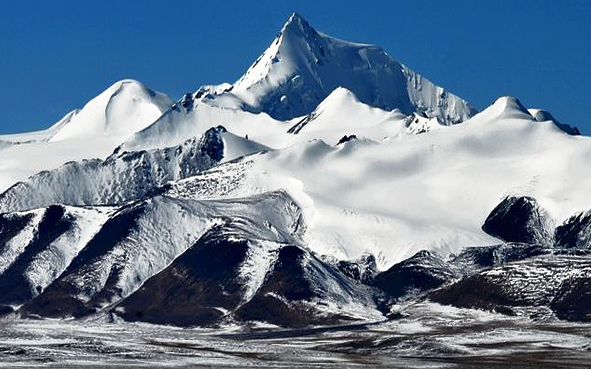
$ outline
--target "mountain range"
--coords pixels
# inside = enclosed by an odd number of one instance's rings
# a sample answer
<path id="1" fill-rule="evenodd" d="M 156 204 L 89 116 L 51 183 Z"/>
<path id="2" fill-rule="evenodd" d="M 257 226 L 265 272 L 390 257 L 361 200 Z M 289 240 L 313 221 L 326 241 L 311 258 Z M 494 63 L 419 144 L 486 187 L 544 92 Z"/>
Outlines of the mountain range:
<path id="1" fill-rule="evenodd" d="M 482 112 L 398 62 L 378 46 L 346 42 L 314 30 L 299 14 L 293 14 L 267 49 L 236 83 L 201 87 L 176 101 L 133 80 L 121 80 L 44 131 L 0 136 L 0 311 L 9 317 L 77 318 L 100 316 L 108 319 L 188 326 L 216 326 L 261 323 L 293 327 L 395 318 L 395 307 L 406 300 L 425 299 L 451 305 L 533 317 L 542 315 L 564 320 L 589 320 L 588 300 L 591 238 L 591 168 L 586 164 L 591 156 L 591 140 L 542 109 L 525 107 L 516 97 L 501 97 Z"/>

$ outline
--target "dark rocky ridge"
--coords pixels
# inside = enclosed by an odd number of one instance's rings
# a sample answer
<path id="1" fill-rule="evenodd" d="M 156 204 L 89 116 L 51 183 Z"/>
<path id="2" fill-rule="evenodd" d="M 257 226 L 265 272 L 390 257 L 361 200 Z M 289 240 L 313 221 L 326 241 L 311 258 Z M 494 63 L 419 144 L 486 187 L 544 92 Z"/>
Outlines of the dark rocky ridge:
<path id="1" fill-rule="evenodd" d="M 494 236 L 507 240 L 520 240 L 521 243 L 511 243 L 489 247 L 467 249 L 453 259 L 453 262 L 470 266 L 466 277 L 430 293 L 429 298 L 436 302 L 460 307 L 490 310 L 508 314 L 515 314 L 516 309 L 529 308 L 548 308 L 557 318 L 575 321 L 591 321 L 591 256 L 589 252 L 591 227 L 591 212 L 581 213 L 571 217 L 554 230 L 550 227 L 551 221 L 533 198 L 521 197 L 507 197 L 491 212 L 482 229 Z"/>
<path id="2" fill-rule="evenodd" d="M 335 282 L 329 285 L 344 290 L 339 293 L 353 296 L 360 291 L 367 293 L 364 286 L 339 273 L 335 268 L 298 246 L 287 244 L 276 244 L 274 249 L 270 251 L 272 259 L 269 269 L 253 295 L 247 295 L 247 284 L 252 283 L 245 279 L 241 271 L 250 255 L 256 254 L 258 237 L 248 232 L 249 226 L 240 222 L 231 221 L 226 224 L 213 228 L 168 267 L 150 279 L 137 291 L 117 305 L 111 312 L 127 320 L 184 326 L 212 326 L 235 321 L 246 323 L 255 321 L 264 322 L 286 327 L 302 327 L 317 325 L 341 323 L 353 319 L 344 313 L 326 311 L 315 301 L 331 301 L 333 292 L 324 282 L 328 280 Z"/>
<path id="3" fill-rule="evenodd" d="M 378 274 L 374 279 L 372 284 L 385 292 L 388 297 L 395 299 L 402 297 L 411 292 L 425 292 L 436 288 L 458 276 L 454 268 L 439 255 L 435 253 L 427 251 L 420 251 L 412 257 L 394 265 L 386 271 Z"/>
<path id="4" fill-rule="evenodd" d="M 344 260 L 340 260 L 336 262 L 336 266 L 340 272 L 351 278 L 362 282 L 370 285 L 374 278 L 378 273 L 377 265 L 375 257 L 371 254 L 368 253 L 363 255 L 359 260 L 353 261 Z"/>
<path id="5" fill-rule="evenodd" d="M 357 136 L 353 134 L 351 135 L 346 135 L 341 138 L 337 143 L 337 145 L 342 144 L 343 144 L 352 140 L 356 140 L 357 138 Z"/>
<path id="6" fill-rule="evenodd" d="M 506 242 L 520 242 L 524 243 L 548 245 L 552 242 L 553 222 L 545 210 L 540 207 L 534 198 L 523 196 L 519 197 L 513 196 L 508 196 L 489 214 L 482 227 L 485 232 Z"/>
<path id="7" fill-rule="evenodd" d="M 92 271 L 87 267 L 114 249 L 116 244 L 130 235 L 138 219 L 144 210 L 144 206 L 134 206 L 123 209 L 105 223 L 101 229 L 85 247 L 74 259 L 58 279 L 48 286 L 46 290 L 34 299 L 27 303 L 21 308 L 21 312 L 25 315 L 41 316 L 51 318 L 83 317 L 98 311 L 101 303 L 109 295 L 118 294 L 112 290 L 112 286 L 117 279 L 118 269 L 114 267 L 101 293 L 97 294 L 95 299 L 87 301 L 82 300 L 78 296 L 84 292 L 85 286 L 75 282 L 77 276 L 82 276 Z"/>
<path id="8" fill-rule="evenodd" d="M 564 248 L 570 248 L 587 249 L 591 248 L 591 211 L 587 211 L 573 216 L 556 228 L 554 236 L 554 241 L 557 247 Z"/>
<path id="9" fill-rule="evenodd" d="M 55 240 L 70 229 L 73 225 L 74 219 L 70 214 L 66 214 L 64 206 L 53 205 L 46 210 L 39 224 L 36 232 L 30 243 L 25 247 L 24 251 L 0 276 L 0 304 L 7 305 L 19 305 L 29 300 L 42 292 L 42 287 L 31 285 L 29 281 L 26 277 L 26 271 L 33 259 L 43 251 Z M 19 285 L 19 289 L 14 287 Z"/>
<path id="10" fill-rule="evenodd" d="M 558 318 L 570 321 L 578 321 L 591 322 L 591 277 L 588 273 L 587 276 L 575 278 L 565 281 L 561 284 L 552 301 L 549 305 L 556 314 Z"/>
<path id="11" fill-rule="evenodd" d="M 293 245 L 289 245 L 280 249 L 273 267 L 269 270 L 261 287 L 249 302 L 240 307 L 236 313 L 236 319 L 243 321 L 263 321 L 277 325 L 293 327 L 304 327 L 314 325 L 330 325 L 350 322 L 359 318 L 350 315 L 347 309 L 342 309 L 327 308 L 332 304 L 336 306 L 345 306 L 353 303 L 372 311 L 376 309 L 374 298 L 375 291 L 359 282 L 343 274 L 333 265 L 324 261 L 309 251 Z"/>
<path id="12" fill-rule="evenodd" d="M 306 275 L 305 264 L 306 252 L 295 246 L 285 246 L 279 250 L 275 264 L 265 278 L 264 284 L 253 298 L 236 311 L 236 318 L 242 321 L 261 321 L 282 326 L 295 327 L 303 327 L 311 325 L 334 324 L 340 323 L 348 318 L 342 315 L 324 314 L 316 308 L 305 303 L 315 298 L 323 297 L 320 291 L 316 290 Z"/>
<path id="13" fill-rule="evenodd" d="M 551 253 L 551 250 L 541 245 L 535 245 L 524 243 L 506 243 L 497 245 L 480 247 L 471 247 L 464 250 L 452 259 L 452 263 L 468 266 L 473 266 L 477 268 L 486 268 L 499 266 L 508 263 L 526 259 L 537 256 Z"/>
<path id="14" fill-rule="evenodd" d="M 231 225 L 212 227 L 198 242 L 179 257 L 167 268 L 150 279 L 137 291 L 117 305 L 112 312 L 128 321 L 142 321 L 160 324 L 171 324 L 179 326 L 209 326 L 221 322 L 225 315 L 224 311 L 234 310 L 240 302 L 245 287 L 240 280 L 239 268 L 247 256 L 248 248 L 248 240 L 235 238 L 242 233 Z"/>
<path id="15" fill-rule="evenodd" d="M 33 218 L 33 214 L 6 213 L 8 214 L 0 214 L 0 252 L 3 252 L 6 247 L 8 242 L 20 233 L 27 225 L 31 220 Z"/>
<path id="16" fill-rule="evenodd" d="M 553 311 L 556 316 L 562 319 L 591 321 L 591 315 L 587 315 L 590 311 L 589 281 L 591 277 L 591 258 L 587 256 L 555 255 L 548 255 L 530 258 L 482 271 L 428 294 L 430 299 L 439 303 L 465 308 L 474 308 L 494 311 L 506 314 L 515 314 L 516 308 L 536 308 L 543 307 Z"/>

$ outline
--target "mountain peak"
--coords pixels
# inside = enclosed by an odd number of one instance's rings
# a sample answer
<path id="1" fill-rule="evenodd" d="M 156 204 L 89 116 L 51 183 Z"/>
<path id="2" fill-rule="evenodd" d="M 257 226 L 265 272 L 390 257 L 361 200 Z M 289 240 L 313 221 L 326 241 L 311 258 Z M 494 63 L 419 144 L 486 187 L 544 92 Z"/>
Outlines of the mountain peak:
<path id="1" fill-rule="evenodd" d="M 293 12 L 289 18 L 284 25 L 282 30 L 295 27 L 302 28 L 306 27 L 310 27 L 308 22 L 299 14 L 297 12 Z"/>
<path id="2" fill-rule="evenodd" d="M 550 121 L 554 123 L 557 127 L 566 133 L 573 135 L 580 135 L 580 132 L 577 127 L 562 123 L 557 120 L 551 113 L 546 110 L 542 109 L 528 109 L 529 113 L 532 115 L 535 120 L 539 122 Z"/>
<path id="3" fill-rule="evenodd" d="M 317 35 L 316 30 L 302 17 L 297 13 L 293 13 L 284 25 L 280 32 L 280 35 L 284 35 L 289 34 L 299 37 L 309 38 Z"/>
<path id="4" fill-rule="evenodd" d="M 485 110 L 491 110 L 495 116 L 502 116 L 505 118 L 509 118 L 522 119 L 533 120 L 533 118 L 529 112 L 516 97 L 505 96 L 498 98 L 492 106 Z"/>
<path id="5" fill-rule="evenodd" d="M 326 105 L 330 103 L 334 102 L 338 105 L 345 103 L 351 104 L 354 103 L 359 103 L 359 101 L 355 94 L 348 89 L 344 87 L 339 86 L 332 91 L 323 101 L 320 105 Z"/>
<path id="6" fill-rule="evenodd" d="M 277 38 L 234 85 L 231 93 L 243 101 L 250 111 L 262 111 L 279 120 L 288 120 L 309 114 L 336 88 L 340 86 L 349 89 L 362 103 L 385 110 L 400 109 L 405 115 L 420 111 L 431 118 L 438 116 L 445 125 L 458 123 L 471 117 L 476 112 L 467 102 L 437 86 L 390 57 L 383 49 L 372 45 L 352 43 L 334 38 L 316 31 L 308 22 L 297 13 L 293 13 L 283 27 Z"/>
<path id="7" fill-rule="evenodd" d="M 132 79 L 123 79 L 115 83 L 91 100 L 79 111 L 70 117 L 66 124 L 63 124 L 50 141 L 55 142 L 70 139 L 82 139 L 104 137 L 122 142 L 135 132 L 144 128 L 155 120 L 172 105 L 173 101 L 166 95 L 152 90 L 140 82 Z"/>
<path id="8" fill-rule="evenodd" d="M 495 105 L 498 104 L 502 105 L 506 107 L 512 107 L 521 109 L 525 109 L 518 98 L 511 96 L 502 96 L 495 101 Z"/>

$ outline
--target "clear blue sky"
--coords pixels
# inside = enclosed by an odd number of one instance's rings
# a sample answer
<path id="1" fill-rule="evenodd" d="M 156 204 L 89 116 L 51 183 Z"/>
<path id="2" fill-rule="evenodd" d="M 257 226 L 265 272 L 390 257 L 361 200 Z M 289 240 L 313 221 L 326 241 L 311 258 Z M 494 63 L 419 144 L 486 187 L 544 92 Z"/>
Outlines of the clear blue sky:
<path id="1" fill-rule="evenodd" d="M 0 6 L 0 134 L 45 128 L 73 109 L 79 107 L 119 79 L 135 78 L 177 100 L 182 93 L 195 90 L 200 85 L 235 81 L 272 41 L 292 11 L 299 12 L 316 29 L 342 39 L 380 45 L 392 56 L 429 79 L 468 100 L 480 110 L 502 95 L 517 96 L 527 107 L 542 107 L 551 111 L 562 122 L 577 126 L 586 134 L 591 134 L 591 1 L 586 0 L 400 1 L 230 1 L 127 1 L 1 1 Z"/>

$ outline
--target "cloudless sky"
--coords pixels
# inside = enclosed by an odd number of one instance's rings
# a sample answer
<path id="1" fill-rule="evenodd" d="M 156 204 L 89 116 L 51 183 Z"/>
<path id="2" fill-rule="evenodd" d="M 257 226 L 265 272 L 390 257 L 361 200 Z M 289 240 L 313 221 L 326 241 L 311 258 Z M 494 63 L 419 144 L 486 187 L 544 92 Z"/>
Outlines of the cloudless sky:
<path id="1" fill-rule="evenodd" d="M 215 84 L 236 81 L 272 41 L 291 13 L 297 11 L 317 30 L 345 40 L 378 44 L 392 56 L 432 81 L 467 100 L 478 109 L 483 109 L 501 95 L 517 96 L 526 107 L 544 107 L 562 122 L 577 126 L 586 134 L 591 133 L 591 0 L 575 0 L 381 1 L 189 1 L 27 1 L 0 1 L 0 134 L 47 128 L 69 111 L 79 107 L 118 80 L 125 78 L 138 79 L 153 89 L 166 93 L 176 100 L 185 92 L 193 91 L 203 84 Z"/>

